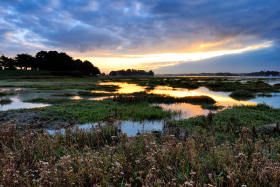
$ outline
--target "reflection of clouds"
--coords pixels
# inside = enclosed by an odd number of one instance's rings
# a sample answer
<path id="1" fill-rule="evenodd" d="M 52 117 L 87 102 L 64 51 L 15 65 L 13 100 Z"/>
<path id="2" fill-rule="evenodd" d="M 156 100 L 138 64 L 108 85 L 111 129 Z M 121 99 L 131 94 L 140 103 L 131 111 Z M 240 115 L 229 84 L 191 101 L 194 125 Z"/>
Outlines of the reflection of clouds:
<path id="1" fill-rule="evenodd" d="M 51 106 L 48 104 L 40 104 L 39 102 L 39 104 L 23 102 L 20 100 L 18 96 L 14 96 L 12 97 L 8 97 L 12 100 L 12 104 L 11 102 L 10 104 L 1 106 L 0 111 L 6 111 L 12 109 L 31 108 L 35 108 L 40 107 Z"/>
<path id="2" fill-rule="evenodd" d="M 138 92 L 145 91 L 145 87 L 141 86 L 139 86 L 136 84 L 132 84 L 117 82 L 107 82 L 105 83 L 100 83 L 100 85 L 116 85 L 122 87 L 116 92 L 106 92 L 109 93 L 129 93 Z"/>
<path id="3" fill-rule="evenodd" d="M 209 112 L 209 110 L 203 109 L 198 105 L 194 105 L 186 103 L 175 103 L 171 104 L 157 104 L 160 106 L 164 108 L 164 109 L 179 110 L 180 110 L 184 113 L 179 117 L 182 118 L 186 118 L 193 117 L 199 115 L 207 115 Z"/>
<path id="4" fill-rule="evenodd" d="M 229 97 L 226 93 L 216 92 L 212 92 L 207 89 L 208 88 L 203 88 L 203 87 L 196 90 L 192 90 L 182 89 L 172 90 L 172 87 L 168 87 L 171 88 L 168 90 L 164 87 L 159 86 L 152 90 L 151 93 L 160 94 L 167 94 L 174 97 L 178 97 L 195 96 L 208 96 L 212 98 L 218 102 L 220 104 L 224 106 L 232 105 L 236 104 L 237 105 L 245 104 L 244 105 L 252 104 L 250 105 L 256 104 L 255 102 L 243 101 L 237 101 Z"/>
<path id="5" fill-rule="evenodd" d="M 70 99 L 76 100 L 80 100 L 83 99 L 83 98 L 79 96 L 75 96 Z"/>
<path id="6" fill-rule="evenodd" d="M 252 105 L 256 104 L 256 102 L 244 101 L 237 101 L 229 97 L 227 93 L 223 92 L 213 92 L 204 87 L 195 90 L 181 89 L 173 89 L 172 87 L 164 86 L 158 86 L 153 90 L 152 90 L 148 93 L 161 94 L 166 94 L 175 97 L 197 96 L 208 96 L 212 98 L 217 101 L 220 105 L 226 106 L 233 105 L 242 105 L 240 104 L 247 105 Z M 107 82 L 103 83 L 100 83 L 100 85 L 114 85 L 122 87 L 117 91 L 112 93 L 129 93 L 145 91 L 145 87 L 141 86 L 139 86 L 136 84 L 131 84 L 119 82 Z M 100 93 L 109 93 L 111 92 L 97 91 L 93 91 L 91 92 Z"/>

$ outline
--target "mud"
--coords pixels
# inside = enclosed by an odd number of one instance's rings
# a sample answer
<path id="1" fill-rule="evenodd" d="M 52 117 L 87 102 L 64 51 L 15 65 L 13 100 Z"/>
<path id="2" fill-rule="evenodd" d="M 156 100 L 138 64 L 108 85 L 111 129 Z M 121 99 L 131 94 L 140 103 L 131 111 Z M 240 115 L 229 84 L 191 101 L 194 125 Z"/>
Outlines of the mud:
<path id="1" fill-rule="evenodd" d="M 73 120 L 69 120 L 65 121 L 61 120 L 51 121 L 39 112 L 27 112 L 17 113 L 3 112 L 5 113 L 0 113 L 0 127 L 7 125 L 14 125 L 16 129 L 22 130 L 29 129 L 52 129 L 63 128 L 70 125 L 74 125 L 77 123 Z"/>

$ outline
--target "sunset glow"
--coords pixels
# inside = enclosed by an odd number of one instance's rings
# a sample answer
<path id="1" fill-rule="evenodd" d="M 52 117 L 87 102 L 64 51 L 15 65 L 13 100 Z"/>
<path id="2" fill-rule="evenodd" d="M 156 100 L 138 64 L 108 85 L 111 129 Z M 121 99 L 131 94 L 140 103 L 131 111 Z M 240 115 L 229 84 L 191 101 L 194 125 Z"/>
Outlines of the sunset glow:
<path id="1" fill-rule="evenodd" d="M 250 46 L 245 48 L 230 50 L 212 51 L 208 52 L 186 53 L 166 53 L 160 54 L 138 55 L 122 55 L 118 57 L 101 57 L 103 58 L 97 57 L 78 57 L 78 59 L 86 60 L 86 59 L 96 63 L 93 63 L 102 69 L 106 74 L 113 69 L 117 70 L 122 69 L 127 69 L 131 68 L 148 70 L 153 69 L 157 69 L 162 67 L 171 66 L 184 62 L 191 61 L 198 61 L 204 59 L 230 54 L 234 54 L 241 53 L 247 51 L 264 48 L 272 46 L 272 42 L 267 42 L 262 44 Z M 205 47 L 219 45 L 219 43 L 215 43 L 213 44 L 205 44 L 200 47 Z"/>

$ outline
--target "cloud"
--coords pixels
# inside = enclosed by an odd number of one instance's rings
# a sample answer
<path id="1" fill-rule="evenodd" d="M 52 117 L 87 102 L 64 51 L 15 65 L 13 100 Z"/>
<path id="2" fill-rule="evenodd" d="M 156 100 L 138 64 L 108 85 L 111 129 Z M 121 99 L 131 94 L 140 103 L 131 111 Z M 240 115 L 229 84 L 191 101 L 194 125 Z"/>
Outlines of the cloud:
<path id="1" fill-rule="evenodd" d="M 180 62 L 174 62 L 175 66 L 163 67 L 153 71 L 158 74 L 179 73 L 203 73 L 201 72 L 209 73 L 226 72 L 237 73 L 242 72 L 267 71 L 280 71 L 280 45 L 272 47 L 252 51 L 248 51 L 236 54 L 231 54 L 202 60 L 198 61 Z"/>
<path id="2" fill-rule="evenodd" d="M 1 23 L 5 25 L 0 28 L 1 40 L 0 48 L 5 51 L 10 50 L 17 54 L 17 48 L 13 49 L 17 38 L 19 48 L 24 47 L 23 43 L 31 43 L 44 49 L 70 51 L 76 53 L 92 52 L 97 54 L 101 51 L 108 51 L 115 55 L 148 54 L 178 52 L 196 52 L 239 49 L 269 41 L 279 44 L 280 40 L 280 12 L 280 4 L 278 0 L 262 1 L 246 0 L 225 1 L 215 0 L 211 1 L 201 0 L 194 1 L 190 0 L 185 1 L 173 0 L 156 0 L 152 1 L 144 0 L 125 0 L 115 1 L 111 0 L 97 1 L 87 0 L 83 1 L 63 0 L 2 0 L 0 4 L 0 11 Z M 34 52 L 39 48 L 34 47 Z M 12 33 L 8 37 L 7 32 Z"/>

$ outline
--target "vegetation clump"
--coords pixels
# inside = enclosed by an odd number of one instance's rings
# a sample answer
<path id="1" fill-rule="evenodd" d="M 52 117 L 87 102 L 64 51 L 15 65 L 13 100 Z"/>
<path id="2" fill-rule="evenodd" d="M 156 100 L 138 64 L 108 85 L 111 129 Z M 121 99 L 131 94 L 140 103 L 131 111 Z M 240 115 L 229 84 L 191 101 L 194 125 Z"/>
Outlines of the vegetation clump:
<path id="1" fill-rule="evenodd" d="M 229 96 L 237 100 L 248 100 L 256 97 L 257 96 L 253 93 L 249 91 L 243 90 L 237 90 L 233 92 L 229 95 Z"/>
<path id="2" fill-rule="evenodd" d="M 126 104 L 125 105 L 117 103 L 111 100 L 103 100 L 99 101 L 87 100 L 76 100 L 64 98 L 55 99 L 35 98 L 36 99 L 26 100 L 23 102 L 41 103 L 54 104 L 51 106 L 40 108 L 28 109 L 33 111 L 42 113 L 45 117 L 46 121 L 51 121 L 62 120 L 66 121 L 69 120 L 73 120 L 77 123 L 85 123 L 92 122 L 105 121 L 109 120 L 108 116 L 113 113 L 115 119 L 124 120 L 133 120 L 133 121 L 158 119 L 171 118 L 172 116 L 176 116 L 180 114 L 180 111 L 164 110 L 161 108 L 154 107 L 150 105 L 146 102 L 142 103 Z M 12 112 L 17 112 L 16 110 Z"/>
<path id="3" fill-rule="evenodd" d="M 0 105 L 6 105 L 12 103 L 12 100 L 10 99 L 6 99 L 0 98 Z"/>
<path id="4" fill-rule="evenodd" d="M 111 100 L 116 101 L 122 103 L 136 103 L 140 102 L 157 103 L 178 103 L 183 102 L 188 103 L 203 104 L 201 103 L 213 104 L 217 102 L 209 96 L 195 96 L 177 97 L 173 97 L 168 95 L 162 94 L 148 94 L 145 92 L 137 92 L 139 93 L 135 93 L 132 95 L 125 95 L 121 94 L 117 96 L 113 96 L 115 97 Z"/>
<path id="5" fill-rule="evenodd" d="M 12 93 L 0 92 L 0 97 L 12 95 L 17 95 L 14 93 Z"/>
<path id="6" fill-rule="evenodd" d="M 225 106 L 217 105 L 210 105 L 205 104 L 201 105 L 201 107 L 202 109 L 215 110 L 223 109 L 224 107 Z"/>

